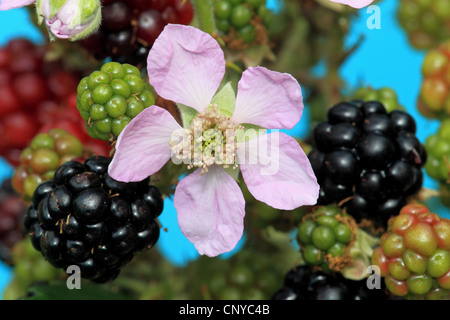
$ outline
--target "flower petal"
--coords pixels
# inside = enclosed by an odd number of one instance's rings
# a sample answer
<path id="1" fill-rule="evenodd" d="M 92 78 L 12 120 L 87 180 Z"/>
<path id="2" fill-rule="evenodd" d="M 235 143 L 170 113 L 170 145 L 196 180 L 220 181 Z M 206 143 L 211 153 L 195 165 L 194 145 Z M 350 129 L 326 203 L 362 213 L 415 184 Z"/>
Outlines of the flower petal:
<path id="1" fill-rule="evenodd" d="M 36 2 L 36 0 L 1 0 L 0 3 L 0 11 L 13 9 L 29 5 Z"/>
<path id="2" fill-rule="evenodd" d="M 375 1 L 373 0 L 329 0 L 332 2 L 339 3 L 351 6 L 351 7 L 359 9 L 367 6 L 373 2 Z"/>
<path id="3" fill-rule="evenodd" d="M 310 163 L 306 155 L 298 143 L 295 139 L 281 132 L 275 132 L 268 134 L 264 134 L 255 139 L 246 142 L 240 143 L 237 153 L 242 174 L 246 184 L 251 194 L 258 200 L 266 203 L 275 208 L 283 210 L 292 210 L 300 206 L 316 204 L 320 188 Z"/>
<path id="4" fill-rule="evenodd" d="M 222 80 L 225 73 L 225 61 L 224 54 L 216 40 L 206 33 L 194 27 L 168 24 L 153 45 L 148 57 L 148 69 L 149 81 L 159 95 L 166 99 L 189 106 L 201 112 L 208 107 Z"/>
<path id="5" fill-rule="evenodd" d="M 248 123 L 271 129 L 291 129 L 297 124 L 301 117 L 303 110 L 303 98 L 301 88 L 296 79 L 286 73 L 280 73 L 261 67 L 249 67 L 242 75 L 242 77 L 238 84 L 238 88 L 235 111 L 231 119 L 237 123 Z"/>
<path id="6" fill-rule="evenodd" d="M 200 254 L 205 254 L 211 257 L 230 251 L 235 248 L 242 236 L 243 232 L 243 220 L 245 213 L 245 201 L 242 193 L 236 181 L 220 167 L 216 166 L 211 166 L 208 172 L 201 175 L 201 169 L 197 169 L 195 172 L 184 178 L 180 181 L 176 188 L 174 198 L 174 204 L 177 211 L 179 225 L 182 232 L 195 246 Z"/>
<path id="7" fill-rule="evenodd" d="M 116 151 L 108 171 L 111 177 L 119 181 L 129 182 L 134 181 L 141 181 L 153 174 L 163 167 L 166 162 L 170 159 L 172 154 L 170 146 L 171 137 L 175 131 L 182 129 L 181 127 L 167 110 L 166 110 L 155 105 L 145 109 L 126 126 L 119 136 L 116 145 Z"/>

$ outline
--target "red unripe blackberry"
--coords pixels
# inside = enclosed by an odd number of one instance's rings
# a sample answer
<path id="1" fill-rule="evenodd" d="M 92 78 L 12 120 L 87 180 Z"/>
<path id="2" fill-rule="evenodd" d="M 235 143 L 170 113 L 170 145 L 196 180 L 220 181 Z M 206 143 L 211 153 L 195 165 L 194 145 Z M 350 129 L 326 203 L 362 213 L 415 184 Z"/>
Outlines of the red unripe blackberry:
<path id="1" fill-rule="evenodd" d="M 43 58 L 48 45 L 37 45 L 26 39 L 16 38 L 8 42 L 0 51 L 0 132 L 3 138 L 0 144 L 0 156 L 4 157 L 12 166 L 18 166 L 21 151 L 26 147 L 42 125 L 51 121 L 62 112 L 52 112 L 42 116 L 41 109 L 53 104 L 57 110 L 63 110 L 66 100 L 71 93 L 76 92 L 76 86 L 79 76 L 70 70 L 66 70 L 60 61 L 54 60 L 50 62 Z"/>
<path id="2" fill-rule="evenodd" d="M 372 258 L 372 264 L 378 266 L 385 281 L 386 286 L 393 294 L 414 299 L 423 298 L 432 300 L 439 299 L 450 300 L 450 221 L 430 212 L 426 206 L 419 204 L 410 204 L 402 208 L 399 215 L 389 220 L 387 232 L 382 235 L 380 246 L 375 249 Z"/>
<path id="3" fill-rule="evenodd" d="M 421 69 L 423 77 L 419 98 L 417 104 L 419 111 L 426 117 L 433 119 L 443 119 L 450 116 L 450 79 L 449 75 L 450 67 L 450 41 L 446 41 L 426 53 Z"/>

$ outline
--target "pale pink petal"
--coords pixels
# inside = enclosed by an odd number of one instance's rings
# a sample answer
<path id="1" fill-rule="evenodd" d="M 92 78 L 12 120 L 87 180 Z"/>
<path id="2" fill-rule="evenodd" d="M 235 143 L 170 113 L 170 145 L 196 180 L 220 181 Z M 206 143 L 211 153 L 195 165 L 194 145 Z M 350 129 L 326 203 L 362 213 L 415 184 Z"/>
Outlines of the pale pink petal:
<path id="1" fill-rule="evenodd" d="M 239 144 L 238 154 L 238 160 L 243 177 L 250 192 L 256 199 L 265 203 L 275 208 L 283 210 L 292 210 L 300 206 L 307 205 L 313 205 L 317 202 L 319 190 L 320 189 L 310 163 L 306 155 L 296 140 L 292 137 L 280 132 L 276 132 L 268 134 L 264 134 L 255 139 Z"/>
<path id="2" fill-rule="evenodd" d="M 189 26 L 168 24 L 153 45 L 148 57 L 148 68 L 149 81 L 159 95 L 166 99 L 189 106 L 201 112 L 208 107 L 222 80 L 225 73 L 225 61 L 224 54 L 216 40 L 206 33 L 196 28 Z"/>
<path id="3" fill-rule="evenodd" d="M 36 0 L 1 0 L 0 3 L 0 11 L 13 9 L 16 8 L 29 5 L 36 2 Z"/>
<path id="4" fill-rule="evenodd" d="M 238 84 L 238 88 L 235 111 L 231 118 L 235 123 L 248 123 L 271 129 L 292 129 L 299 121 L 302 115 L 303 109 L 303 98 L 301 88 L 297 80 L 288 74 L 275 72 L 262 67 L 249 67 L 243 74 Z"/>
<path id="5" fill-rule="evenodd" d="M 108 172 L 111 177 L 119 181 L 129 182 L 134 181 L 140 181 L 160 170 L 171 157 L 170 141 L 174 132 L 180 130 L 180 126 L 168 111 L 157 106 L 152 106 L 145 109 L 128 124 L 123 130 L 119 136 L 116 145 L 116 151 L 110 164 Z"/>
<path id="6" fill-rule="evenodd" d="M 198 169 L 193 173 L 182 179 L 176 187 L 174 198 L 174 204 L 177 211 L 178 221 L 181 230 L 190 242 L 192 242 L 200 254 L 204 254 L 212 257 L 230 251 L 235 248 L 242 236 L 243 232 L 243 220 L 245 213 L 245 201 L 242 193 L 238 185 L 234 179 L 220 167 L 216 166 L 212 166 L 207 173 L 201 175 L 201 169 Z"/>
<path id="7" fill-rule="evenodd" d="M 351 6 L 352 7 L 357 8 L 359 9 L 367 6 L 373 2 L 375 1 L 373 0 L 329 0 L 332 2 L 339 3 Z"/>

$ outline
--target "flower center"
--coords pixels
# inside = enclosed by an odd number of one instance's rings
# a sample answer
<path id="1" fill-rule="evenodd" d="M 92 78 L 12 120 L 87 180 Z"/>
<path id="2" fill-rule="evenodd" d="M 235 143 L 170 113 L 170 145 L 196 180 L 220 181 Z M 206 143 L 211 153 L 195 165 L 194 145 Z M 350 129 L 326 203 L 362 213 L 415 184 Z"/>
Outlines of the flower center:
<path id="1" fill-rule="evenodd" d="M 216 164 L 227 168 L 232 165 L 236 168 L 236 153 L 237 149 L 236 134 L 236 129 L 243 129 L 233 122 L 225 115 L 220 112 L 217 104 L 211 104 L 207 110 L 202 113 L 197 114 L 189 127 L 184 129 L 181 135 L 174 135 L 178 138 L 176 142 L 172 139 L 171 143 L 172 157 L 188 165 L 188 169 L 195 167 L 202 168 L 201 174 L 206 173 L 211 165 Z"/>

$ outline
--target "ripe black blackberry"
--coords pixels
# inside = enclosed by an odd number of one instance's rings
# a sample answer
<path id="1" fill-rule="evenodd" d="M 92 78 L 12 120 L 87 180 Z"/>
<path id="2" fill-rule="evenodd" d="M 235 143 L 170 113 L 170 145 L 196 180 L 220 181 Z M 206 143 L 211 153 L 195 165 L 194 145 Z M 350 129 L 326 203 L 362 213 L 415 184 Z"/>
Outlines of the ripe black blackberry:
<path id="1" fill-rule="evenodd" d="M 340 273 L 329 274 L 319 271 L 314 271 L 310 266 L 297 266 L 286 273 L 282 287 L 273 294 L 271 300 L 387 300 L 391 299 L 390 293 L 389 295 L 381 281 L 379 289 L 369 289 L 366 280 L 361 280 L 357 281 L 344 278 Z"/>
<path id="2" fill-rule="evenodd" d="M 319 124 L 314 128 L 313 137 L 315 147 L 308 155 L 321 188 L 318 203 L 321 205 L 340 202 L 346 200 L 343 204 L 346 209 L 358 222 L 364 218 L 384 227 L 390 217 L 397 215 L 406 202 L 406 198 L 418 192 L 421 188 L 423 179 L 422 168 L 426 161 L 427 155 L 424 147 L 415 136 L 416 124 L 414 120 L 408 113 L 398 110 L 387 113 L 383 104 L 377 101 L 354 101 L 350 102 L 342 102 L 332 107 L 328 112 L 328 121 Z"/>
<path id="3" fill-rule="evenodd" d="M 32 203 L 25 214 L 24 225 L 29 234 L 33 245 L 53 266 L 66 269 L 70 265 L 80 266 L 81 277 L 101 283 L 115 279 L 124 265 L 131 261 L 136 252 L 152 248 L 159 238 L 160 231 L 156 218 L 162 213 L 163 201 L 158 189 L 149 184 L 150 178 L 140 182 L 126 183 L 113 180 L 106 172 L 111 159 L 105 157 L 96 156 L 86 159 L 84 163 L 69 161 L 58 168 L 53 179 L 40 184 L 34 193 Z"/>
<path id="4" fill-rule="evenodd" d="M 88 50 L 97 59 L 102 60 L 109 57 L 118 62 L 123 63 L 128 63 L 140 67 L 145 67 L 148 53 L 154 42 L 167 24 L 171 23 L 187 25 L 191 23 L 194 14 L 192 5 L 189 0 L 102 0 L 102 24 L 98 30 L 91 36 L 80 41 L 81 45 Z"/>

